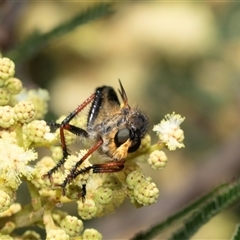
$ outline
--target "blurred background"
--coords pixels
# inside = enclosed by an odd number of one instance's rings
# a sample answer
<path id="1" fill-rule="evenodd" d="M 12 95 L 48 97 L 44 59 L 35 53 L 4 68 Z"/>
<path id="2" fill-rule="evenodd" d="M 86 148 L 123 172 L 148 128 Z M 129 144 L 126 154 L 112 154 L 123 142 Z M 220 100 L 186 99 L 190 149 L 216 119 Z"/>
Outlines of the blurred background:
<path id="1" fill-rule="evenodd" d="M 81 26 L 70 33 L 54 40 L 31 58 L 26 61 L 18 63 L 16 76 L 21 79 L 27 88 L 47 88 L 50 93 L 50 113 L 46 120 L 52 120 L 71 111 L 91 94 L 97 86 L 108 85 L 118 88 L 118 78 L 122 81 L 128 95 L 130 104 L 136 104 L 148 114 L 150 121 L 150 129 L 163 118 L 165 114 L 175 112 L 187 118 L 181 126 L 185 133 L 185 148 L 172 152 L 167 152 L 169 161 L 165 169 L 158 171 L 151 170 L 149 166 L 144 166 L 144 170 L 157 184 L 160 190 L 159 202 L 151 206 L 135 209 L 128 200 L 112 215 L 85 222 L 85 227 L 93 227 L 102 233 L 105 239 L 126 239 L 173 214 L 190 202 L 220 184 L 238 177 L 240 168 L 240 92 L 240 3 L 236 2 L 141 2 L 135 1 L 130 3 L 122 2 L 114 5 L 112 14 Z M 35 31 L 45 33 L 93 4 L 67 1 L 58 1 L 0 1 L 0 46 L 3 56 Z M 194 236 L 195 239 L 229 239 L 239 218 L 240 210 L 239 206 L 234 206 L 213 219 Z M 167 232 L 158 237 L 163 239 L 169 236 Z M 76 214 L 76 206 L 72 206 L 72 213 Z M 157 139 L 152 135 L 153 140 Z"/>

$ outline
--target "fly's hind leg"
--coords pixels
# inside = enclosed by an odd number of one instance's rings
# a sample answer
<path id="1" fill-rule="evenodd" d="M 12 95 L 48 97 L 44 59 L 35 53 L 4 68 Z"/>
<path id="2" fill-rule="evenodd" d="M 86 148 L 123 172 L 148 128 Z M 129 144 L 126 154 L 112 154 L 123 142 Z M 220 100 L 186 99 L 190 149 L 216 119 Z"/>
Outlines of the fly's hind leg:
<path id="1" fill-rule="evenodd" d="M 52 174 L 60 168 L 65 162 L 67 158 L 70 154 L 67 147 L 63 130 L 65 129 L 69 131 L 78 136 L 82 136 L 86 138 L 88 137 L 88 133 L 83 129 L 77 127 L 69 124 L 64 124 L 64 126 L 61 126 L 60 129 L 60 134 L 61 144 L 63 155 L 62 159 L 57 163 L 55 167 L 54 167 L 45 174 L 44 173 L 43 178 L 48 177 L 51 182 L 52 182 Z"/>
<path id="2" fill-rule="evenodd" d="M 52 174 L 60 168 L 65 162 L 70 153 L 69 152 L 67 148 L 64 132 L 64 130 L 70 131 L 71 132 L 76 135 L 85 137 L 86 139 L 88 136 L 88 135 L 87 131 L 83 129 L 70 124 L 70 121 L 81 111 L 94 99 L 95 95 L 96 94 L 92 94 L 91 96 L 80 105 L 63 120 L 60 124 L 58 123 L 49 123 L 50 127 L 55 128 L 59 128 L 60 130 L 60 138 L 63 155 L 62 159 L 57 163 L 57 165 L 50 170 L 45 174 L 41 177 L 43 178 L 47 178 L 46 177 L 52 182 Z"/>

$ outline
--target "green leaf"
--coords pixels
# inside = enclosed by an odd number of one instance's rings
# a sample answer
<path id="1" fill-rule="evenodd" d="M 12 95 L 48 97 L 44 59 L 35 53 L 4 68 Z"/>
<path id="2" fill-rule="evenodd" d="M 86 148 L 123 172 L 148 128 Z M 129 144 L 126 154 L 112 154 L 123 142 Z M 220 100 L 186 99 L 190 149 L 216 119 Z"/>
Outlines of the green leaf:
<path id="1" fill-rule="evenodd" d="M 141 232 L 131 239 L 134 240 L 147 240 L 157 236 L 161 232 L 172 224 L 181 219 L 189 217 L 189 213 L 193 215 L 186 220 L 183 226 L 177 231 L 172 235 L 170 239 L 188 239 L 202 226 L 214 216 L 221 211 L 232 204 L 240 198 L 240 179 L 234 183 L 227 183 L 220 185 L 207 194 L 191 203 L 181 210 L 175 214 L 171 216 L 164 221 L 160 223 L 155 225 L 145 232 Z"/>
<path id="2" fill-rule="evenodd" d="M 233 240 L 240 240 L 240 224 L 237 224 L 235 232 L 233 235 L 234 236 L 230 239 Z"/>
<path id="3" fill-rule="evenodd" d="M 194 212 L 192 216 L 185 221 L 184 226 L 183 226 L 174 233 L 170 238 L 170 240 L 184 239 L 186 240 L 188 239 L 196 233 L 200 228 L 201 227 L 213 217 L 220 212 L 230 206 L 238 200 L 239 200 L 240 196 L 240 180 L 239 180 L 235 182 L 236 183 L 226 185 L 216 196 L 209 201 L 207 201 L 205 205 L 199 209 Z"/>
<path id="4" fill-rule="evenodd" d="M 73 30 L 77 27 L 81 25 L 89 22 L 95 19 L 105 16 L 111 12 L 111 8 L 112 4 L 110 3 L 99 3 L 101 4 L 96 4 L 82 12 L 78 14 L 74 17 L 68 21 L 61 24 L 55 28 L 48 32 L 42 34 L 37 31 L 33 33 L 21 44 L 14 49 L 10 50 L 5 56 L 11 59 L 16 65 L 18 62 L 22 62 L 30 58 L 46 45 L 52 40 L 69 32 Z"/>

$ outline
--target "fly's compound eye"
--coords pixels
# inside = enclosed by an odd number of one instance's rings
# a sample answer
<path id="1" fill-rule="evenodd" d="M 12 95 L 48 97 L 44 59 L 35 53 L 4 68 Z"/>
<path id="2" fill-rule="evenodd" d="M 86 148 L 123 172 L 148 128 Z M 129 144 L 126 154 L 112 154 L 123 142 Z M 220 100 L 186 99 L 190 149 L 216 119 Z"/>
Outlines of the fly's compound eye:
<path id="1" fill-rule="evenodd" d="M 122 128 L 124 129 L 120 129 L 116 134 L 114 138 L 115 143 L 117 147 L 118 147 L 128 140 L 130 137 L 130 130 L 127 128 Z"/>
<path id="2" fill-rule="evenodd" d="M 122 128 L 124 129 L 120 129 L 116 134 L 114 138 L 115 143 L 118 148 L 121 145 L 129 139 L 131 139 L 132 143 L 128 150 L 129 153 L 134 152 L 140 147 L 141 141 L 141 140 L 138 135 L 135 134 L 130 131 L 130 129 L 126 128 Z"/>

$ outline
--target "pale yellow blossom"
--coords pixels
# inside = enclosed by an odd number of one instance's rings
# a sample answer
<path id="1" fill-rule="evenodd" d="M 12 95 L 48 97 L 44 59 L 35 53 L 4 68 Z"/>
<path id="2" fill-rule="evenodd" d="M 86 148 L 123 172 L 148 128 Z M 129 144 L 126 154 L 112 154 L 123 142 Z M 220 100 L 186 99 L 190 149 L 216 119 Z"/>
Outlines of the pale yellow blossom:
<path id="1" fill-rule="evenodd" d="M 158 124 L 153 127 L 153 132 L 154 130 L 157 134 L 161 143 L 165 144 L 166 147 L 170 150 L 176 150 L 177 148 L 181 148 L 185 145 L 182 143 L 184 139 L 184 133 L 182 129 L 181 130 L 180 125 L 184 120 L 186 118 L 179 116 L 181 115 L 173 113 L 171 114 L 167 114 L 163 120 Z"/>

